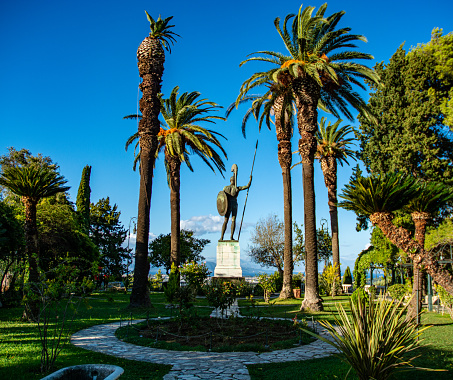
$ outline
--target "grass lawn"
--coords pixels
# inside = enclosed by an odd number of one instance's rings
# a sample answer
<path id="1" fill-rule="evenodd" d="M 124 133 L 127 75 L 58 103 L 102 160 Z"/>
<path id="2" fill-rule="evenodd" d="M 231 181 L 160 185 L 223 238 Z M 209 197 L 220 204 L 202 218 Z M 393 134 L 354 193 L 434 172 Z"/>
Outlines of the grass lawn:
<path id="1" fill-rule="evenodd" d="M 0 379 L 14 380 L 29 379 L 40 379 L 44 376 L 40 372 L 40 354 L 41 346 L 36 325 L 21 322 L 22 308 L 1 308 L 0 313 Z M 132 316 L 127 308 L 130 296 L 122 294 L 101 293 L 91 295 L 87 302 L 80 305 L 74 322 L 70 329 L 72 333 L 91 326 L 131 318 L 136 319 L 149 317 L 168 316 L 178 311 L 165 308 L 164 294 L 155 293 L 150 296 L 154 307 L 149 310 L 134 311 Z M 420 349 L 420 356 L 414 364 L 423 367 L 446 369 L 450 372 L 407 372 L 397 375 L 394 379 L 453 379 L 453 322 L 447 314 L 443 316 L 435 313 L 424 313 L 421 323 L 434 325 L 423 336 L 428 346 Z M 306 361 L 248 366 L 252 379 L 340 379 L 344 379 L 349 367 L 334 357 Z M 77 364 L 102 363 L 118 365 L 126 370 L 120 379 L 161 379 L 170 370 L 169 366 L 125 360 L 81 349 L 67 343 L 58 357 L 54 370 Z M 299 309 L 302 300 L 292 300 L 284 301 L 272 300 L 269 305 L 258 299 L 252 307 L 248 300 L 239 300 L 241 314 L 293 318 L 297 314 L 298 318 L 333 320 L 330 310 L 335 311 L 335 303 L 339 302 L 346 306 L 347 296 L 334 297 L 336 298 L 324 297 L 325 312 L 302 314 Z M 210 309 L 206 307 L 206 300 L 198 298 L 199 315 L 209 314 Z M 347 379 L 353 379 L 352 372 Z"/>
<path id="2" fill-rule="evenodd" d="M 22 308 L 2 309 L 0 311 L 0 379 L 28 380 L 40 379 L 44 376 L 40 372 L 40 353 L 41 347 L 38 330 L 35 324 L 21 322 Z M 71 365 L 100 363 L 117 365 L 125 369 L 125 373 L 121 376 L 121 380 L 144 379 L 161 379 L 170 370 L 170 366 L 153 364 L 127 360 L 89 351 L 66 344 L 56 360 L 54 371 Z M 90 296 L 86 303 L 82 303 L 78 308 L 76 317 L 71 327 L 71 333 L 94 325 L 112 322 L 131 317 L 130 311 L 126 309 L 129 302 L 129 295 L 119 294 L 103 293 Z M 165 307 L 163 294 L 156 293 L 152 295 L 153 308 L 149 310 L 150 317 L 159 316 L 169 316 L 171 311 Z M 146 318 L 147 309 L 133 312 L 132 318 Z"/>

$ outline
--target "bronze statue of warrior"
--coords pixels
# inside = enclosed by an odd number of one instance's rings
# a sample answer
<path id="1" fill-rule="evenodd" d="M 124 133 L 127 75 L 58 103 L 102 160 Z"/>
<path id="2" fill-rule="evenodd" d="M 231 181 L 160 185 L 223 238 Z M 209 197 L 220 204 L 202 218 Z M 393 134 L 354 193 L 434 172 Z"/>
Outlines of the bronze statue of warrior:
<path id="1" fill-rule="evenodd" d="M 231 171 L 234 173 L 230 180 L 230 186 L 225 186 L 223 190 L 218 193 L 217 200 L 217 206 L 219 214 L 225 217 L 222 229 L 221 237 L 219 241 L 224 241 L 224 236 L 229 219 L 231 214 L 231 233 L 230 240 L 234 241 L 233 237 L 236 225 L 236 221 L 238 206 L 237 199 L 238 193 L 242 190 L 248 189 L 251 185 L 252 179 L 251 175 L 249 182 L 246 186 L 237 186 L 237 178 L 238 168 L 236 164 L 233 164 Z"/>

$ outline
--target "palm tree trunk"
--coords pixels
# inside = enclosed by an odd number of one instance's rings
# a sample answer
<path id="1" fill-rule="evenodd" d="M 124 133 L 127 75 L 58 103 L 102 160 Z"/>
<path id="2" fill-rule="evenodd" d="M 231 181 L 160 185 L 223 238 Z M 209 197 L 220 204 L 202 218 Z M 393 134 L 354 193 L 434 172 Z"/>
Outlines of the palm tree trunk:
<path id="1" fill-rule="evenodd" d="M 283 286 L 280 295 L 281 299 L 293 298 L 292 287 L 293 259 L 292 244 L 292 199 L 291 176 L 290 170 L 292 161 L 291 142 L 289 141 L 283 141 L 279 143 L 279 159 L 282 170 L 283 186 L 284 214 L 284 236 L 284 259 Z"/>
<path id="2" fill-rule="evenodd" d="M 292 244 L 292 197 L 291 174 L 292 152 L 291 145 L 292 127 L 290 121 L 291 116 L 285 111 L 284 123 L 282 126 L 283 97 L 281 96 L 274 101 L 275 124 L 278 143 L 278 159 L 282 170 L 283 188 L 284 214 L 284 251 L 283 258 L 284 262 L 283 279 L 283 285 L 280 294 L 281 299 L 293 298 L 292 285 L 293 261 Z"/>
<path id="3" fill-rule="evenodd" d="M 141 44 L 137 51 L 139 74 L 143 80 L 139 87 L 143 94 L 139 104 L 142 117 L 139 123 L 138 131 L 140 138 L 140 183 L 137 225 L 137 235 L 135 256 L 134 279 L 129 307 L 149 307 L 151 304 L 149 296 L 148 281 L 149 268 L 148 251 L 150 220 L 150 208 L 152 192 L 153 171 L 157 141 L 157 135 L 160 129 L 160 124 L 158 118 L 160 111 L 160 102 L 158 95 L 161 90 L 161 84 L 164 67 L 165 55 L 162 47 L 157 39 L 148 36 Z"/>
<path id="4" fill-rule="evenodd" d="M 422 271 L 420 268 L 420 262 L 413 261 L 413 274 L 414 278 L 413 283 L 412 298 L 410 306 L 407 313 L 411 316 L 416 316 L 417 310 L 421 313 L 422 307 Z M 413 212 L 411 215 L 415 225 L 415 238 L 418 243 L 424 248 L 425 244 L 425 235 L 427 223 L 430 218 L 429 214 L 425 212 Z"/>
<path id="5" fill-rule="evenodd" d="M 339 251 L 339 234 L 338 217 L 337 202 L 338 204 L 337 195 L 337 160 L 333 157 L 322 157 L 320 160 L 326 186 L 328 193 L 328 201 L 330 218 L 332 235 L 332 252 L 333 266 L 338 265 L 337 275 L 341 282 L 340 254 Z"/>
<path id="6" fill-rule="evenodd" d="M 25 208 L 25 225 L 24 225 L 26 245 L 26 254 L 28 262 L 28 269 L 29 273 L 28 282 L 31 287 L 31 297 L 24 296 L 26 303 L 22 319 L 29 321 L 37 321 L 39 317 L 39 292 L 37 287 L 39 280 L 39 271 L 38 267 L 39 263 L 39 257 L 38 234 L 36 218 L 37 208 L 37 200 L 27 197 L 23 197 L 22 201 L 23 201 Z"/>
<path id="7" fill-rule="evenodd" d="M 373 225 L 378 226 L 386 237 L 396 246 L 407 254 L 414 262 L 424 266 L 426 270 L 426 272 L 430 274 L 435 282 L 441 286 L 451 295 L 453 295 L 453 276 L 446 270 L 441 267 L 437 260 L 432 257 L 428 252 L 426 252 L 419 242 L 413 240 L 408 231 L 401 227 L 397 227 L 392 223 L 393 215 L 387 212 L 380 212 L 371 214 L 369 218 Z"/>
<path id="8" fill-rule="evenodd" d="M 299 152 L 302 160 L 303 172 L 304 214 L 306 253 L 305 267 L 306 273 L 305 295 L 301 306 L 301 310 L 306 309 L 317 311 L 323 310 L 322 301 L 319 295 L 318 280 L 317 244 L 316 237 L 315 193 L 314 188 L 314 157 L 316 150 L 316 140 L 315 135 L 317 128 L 317 106 L 320 92 L 319 87 L 310 77 L 304 76 L 296 79 L 293 83 L 294 95 L 296 100 L 298 129 L 300 134 L 299 145 Z"/>
<path id="9" fill-rule="evenodd" d="M 180 166 L 181 164 L 179 159 L 167 155 L 167 160 L 170 172 L 170 197 L 171 219 L 171 251 L 170 259 L 172 264 L 174 263 L 176 267 L 179 267 L 181 259 L 180 254 Z"/>

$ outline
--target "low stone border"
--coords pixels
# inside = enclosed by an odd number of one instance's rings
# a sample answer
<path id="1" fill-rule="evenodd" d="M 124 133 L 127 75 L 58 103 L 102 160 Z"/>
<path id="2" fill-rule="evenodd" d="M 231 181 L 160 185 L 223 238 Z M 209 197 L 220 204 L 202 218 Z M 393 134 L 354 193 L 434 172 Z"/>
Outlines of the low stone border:
<path id="1" fill-rule="evenodd" d="M 272 363 L 303 360 L 329 356 L 337 351 L 334 348 L 321 340 L 317 340 L 307 345 L 299 346 L 293 348 L 263 353 L 245 352 L 220 353 L 214 352 L 172 351 L 147 347 L 138 346 L 121 341 L 115 337 L 115 332 L 120 326 L 120 322 L 94 326 L 76 333 L 71 338 L 71 343 L 78 347 L 126 359 L 161 364 L 168 364 L 173 366 L 170 372 L 164 376 L 164 380 L 182 379 L 187 380 L 203 379 L 242 380 L 250 379 L 246 364 Z M 329 336 L 325 330 L 318 332 L 323 336 Z M 145 320 L 136 320 L 132 323 L 138 323 Z"/>

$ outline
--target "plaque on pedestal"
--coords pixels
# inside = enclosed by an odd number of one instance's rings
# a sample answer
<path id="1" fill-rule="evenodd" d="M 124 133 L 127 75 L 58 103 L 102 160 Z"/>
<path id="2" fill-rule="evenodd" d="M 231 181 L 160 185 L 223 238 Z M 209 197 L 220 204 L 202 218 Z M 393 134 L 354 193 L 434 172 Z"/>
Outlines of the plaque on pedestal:
<path id="1" fill-rule="evenodd" d="M 241 278 L 242 276 L 242 270 L 240 264 L 240 247 L 238 241 L 219 241 L 217 245 L 217 258 L 216 265 L 214 273 L 214 277 Z"/>

